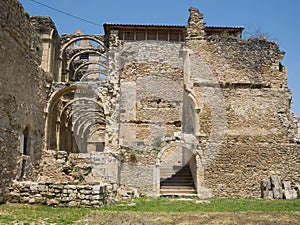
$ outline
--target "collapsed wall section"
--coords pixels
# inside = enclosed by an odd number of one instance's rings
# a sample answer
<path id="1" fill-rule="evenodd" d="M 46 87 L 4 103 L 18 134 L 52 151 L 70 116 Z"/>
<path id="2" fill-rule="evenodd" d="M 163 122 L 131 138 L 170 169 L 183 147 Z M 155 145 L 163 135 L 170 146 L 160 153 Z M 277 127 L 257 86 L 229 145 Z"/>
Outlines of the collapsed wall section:
<path id="1" fill-rule="evenodd" d="M 13 179 L 29 179 L 36 176 L 38 162 L 41 157 L 41 150 L 43 146 L 44 126 L 43 112 L 48 90 L 49 78 L 39 67 L 41 52 L 39 45 L 39 38 L 30 23 L 28 15 L 17 1 L 4 0 L 0 2 L 0 45 L 1 49 L 0 54 L 0 72 L 0 129 L 0 200 L 4 198 L 1 197 L 6 192 Z"/>

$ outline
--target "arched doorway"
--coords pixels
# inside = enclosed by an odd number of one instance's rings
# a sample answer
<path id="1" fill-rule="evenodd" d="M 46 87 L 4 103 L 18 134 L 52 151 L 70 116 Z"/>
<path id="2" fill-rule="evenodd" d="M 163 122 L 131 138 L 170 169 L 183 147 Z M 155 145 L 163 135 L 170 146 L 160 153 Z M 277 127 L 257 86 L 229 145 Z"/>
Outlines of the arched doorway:
<path id="1" fill-rule="evenodd" d="M 203 179 L 203 173 L 201 173 L 202 168 L 200 158 L 195 148 L 195 145 L 191 143 L 177 142 L 175 141 L 162 148 L 158 155 L 156 163 L 156 180 L 155 191 L 157 195 L 173 195 L 196 196 L 200 191 L 201 182 Z"/>

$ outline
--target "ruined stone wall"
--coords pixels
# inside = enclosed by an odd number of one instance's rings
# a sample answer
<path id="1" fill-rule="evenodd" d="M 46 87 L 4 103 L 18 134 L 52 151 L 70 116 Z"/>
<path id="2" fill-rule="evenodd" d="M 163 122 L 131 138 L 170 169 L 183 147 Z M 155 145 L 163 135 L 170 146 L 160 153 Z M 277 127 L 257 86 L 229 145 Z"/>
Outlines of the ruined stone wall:
<path id="1" fill-rule="evenodd" d="M 297 135 L 296 133 L 296 138 L 298 141 L 299 143 L 300 141 L 300 119 L 298 118 L 296 118 L 297 122 L 297 133 L 296 131 Z"/>
<path id="2" fill-rule="evenodd" d="M 57 31 L 54 23 L 50 17 L 40 16 L 31 16 L 30 20 L 35 30 L 39 35 L 40 40 L 41 40 L 39 45 L 37 45 L 38 51 L 42 52 L 41 57 L 41 67 L 42 67 L 44 71 L 49 72 L 52 76 L 54 80 L 57 80 L 59 71 L 59 57 L 60 39 L 59 35 Z"/>
<path id="3" fill-rule="evenodd" d="M 299 183 L 299 148 L 296 144 L 256 143 L 248 142 L 244 143 L 236 141 L 234 142 L 224 143 L 215 160 L 205 171 L 205 182 L 208 188 L 210 188 L 215 196 L 220 197 L 260 197 L 260 181 L 266 179 L 271 175 L 278 175 L 286 181 L 290 181 L 294 185 Z"/>
<path id="4" fill-rule="evenodd" d="M 294 143 L 294 127 L 290 110 L 291 94 L 287 86 L 287 73 L 284 67 L 280 64 L 284 54 L 274 43 L 258 39 L 243 40 L 234 38 L 211 37 L 206 40 L 191 40 L 187 42 L 187 46 L 209 70 L 208 72 L 212 80 L 207 79 L 207 74 L 196 70 L 191 72 L 191 81 L 194 87 L 193 92 L 197 97 L 201 106 L 201 110 L 198 115 L 199 123 L 200 143 L 199 147 L 203 154 L 202 162 L 205 169 L 204 177 L 206 186 L 212 190 L 214 195 L 220 197 L 260 197 L 260 181 L 273 174 L 279 175 L 285 180 L 295 183 L 299 182 L 299 153 L 300 146 Z M 214 127 L 218 127 L 218 123 L 214 123 L 221 116 L 220 111 L 212 106 L 214 102 L 213 93 L 219 92 L 222 97 L 224 117 L 223 136 L 215 143 L 216 139 L 212 138 L 215 134 Z M 208 93 L 207 89 L 215 89 Z M 215 79 L 218 84 L 211 82 Z M 211 92 L 211 96 L 206 95 Z"/>
<path id="5" fill-rule="evenodd" d="M 121 93 L 120 106 L 120 140 L 121 145 L 128 146 L 132 146 L 139 145 L 144 148 L 147 146 L 159 146 L 165 137 L 172 137 L 174 132 L 181 131 L 181 127 L 183 96 L 183 79 L 182 75 L 183 71 L 182 65 L 183 59 L 180 55 L 181 45 L 164 42 L 137 42 L 129 43 L 124 43 L 120 54 L 120 58 L 123 63 L 120 76 Z"/>
<path id="6" fill-rule="evenodd" d="M 28 179 L 34 177 L 37 172 L 36 168 L 41 155 L 41 150 L 43 145 L 44 125 L 43 111 L 48 89 L 47 87 L 49 79 L 47 76 L 39 67 L 41 53 L 38 47 L 39 41 L 38 37 L 30 23 L 28 15 L 17 1 L 3 0 L 0 3 L 0 69 L 0 131 L 0 197 L 5 192 L 13 179 Z"/>

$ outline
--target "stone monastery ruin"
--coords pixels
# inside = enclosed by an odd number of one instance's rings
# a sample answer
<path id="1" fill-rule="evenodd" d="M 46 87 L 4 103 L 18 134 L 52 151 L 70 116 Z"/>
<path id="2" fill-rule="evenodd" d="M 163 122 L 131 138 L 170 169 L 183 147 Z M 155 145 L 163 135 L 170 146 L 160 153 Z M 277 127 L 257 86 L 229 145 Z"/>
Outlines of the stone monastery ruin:
<path id="1" fill-rule="evenodd" d="M 218 27 L 206 26 L 201 13 L 195 8 L 191 8 L 187 26 L 104 24 L 104 34 L 84 34 L 79 29 L 73 34 L 59 35 L 50 17 L 29 16 L 17 1 L 1 0 L 0 5 L 0 88 L 0 192 L 1 200 L 71 206 L 84 205 L 100 206 L 115 199 L 137 196 L 185 195 L 203 197 L 266 197 L 276 198 L 287 197 L 279 180 L 290 190 L 295 189 L 300 183 L 300 122 L 290 110 L 292 95 L 287 86 L 288 75 L 285 67 L 281 64 L 284 54 L 275 43 L 259 38 L 242 39 L 243 27 Z"/>

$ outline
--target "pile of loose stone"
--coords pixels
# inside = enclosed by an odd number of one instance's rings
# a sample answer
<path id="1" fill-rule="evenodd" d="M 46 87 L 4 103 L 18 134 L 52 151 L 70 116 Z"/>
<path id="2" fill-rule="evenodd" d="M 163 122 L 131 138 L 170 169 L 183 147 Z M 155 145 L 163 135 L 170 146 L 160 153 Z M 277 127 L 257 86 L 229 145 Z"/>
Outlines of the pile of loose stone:
<path id="1" fill-rule="evenodd" d="M 281 181 L 280 177 L 276 175 L 272 175 L 269 180 L 262 180 L 261 183 L 261 197 L 263 198 L 276 199 L 283 199 L 281 198 L 288 199 L 295 199 L 299 197 L 300 197 L 300 185 L 297 185 L 293 187 L 292 186 L 290 181 Z"/>

